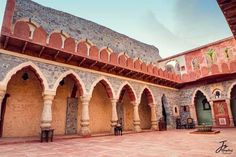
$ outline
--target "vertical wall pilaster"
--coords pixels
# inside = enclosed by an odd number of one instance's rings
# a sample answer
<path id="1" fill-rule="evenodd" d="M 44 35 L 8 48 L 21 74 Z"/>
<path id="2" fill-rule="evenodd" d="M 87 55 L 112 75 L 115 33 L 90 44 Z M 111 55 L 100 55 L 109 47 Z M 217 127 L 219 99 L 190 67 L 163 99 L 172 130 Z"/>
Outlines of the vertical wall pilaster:
<path id="1" fill-rule="evenodd" d="M 211 107 L 212 121 L 212 125 L 215 126 L 216 126 L 216 120 L 215 116 L 214 109 L 213 101 L 209 101 Z"/>
<path id="2" fill-rule="evenodd" d="M 196 111 L 195 105 L 193 104 L 189 106 L 190 111 L 190 115 L 192 119 L 193 118 L 195 125 L 198 125 L 198 121 Z"/>
<path id="3" fill-rule="evenodd" d="M 234 127 L 234 121 L 231 108 L 231 106 L 230 102 L 231 104 L 230 99 L 226 99 L 226 101 L 228 112 L 230 123 L 230 127 Z"/>

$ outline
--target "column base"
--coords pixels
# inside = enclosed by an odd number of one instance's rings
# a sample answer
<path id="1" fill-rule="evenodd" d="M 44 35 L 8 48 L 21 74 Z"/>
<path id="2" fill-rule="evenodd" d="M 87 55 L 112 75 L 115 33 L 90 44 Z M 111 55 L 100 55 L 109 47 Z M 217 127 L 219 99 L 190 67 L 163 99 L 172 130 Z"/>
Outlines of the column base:
<path id="1" fill-rule="evenodd" d="M 152 121 L 151 124 L 151 130 L 155 130 L 153 131 L 158 130 L 157 121 Z"/>
<path id="2" fill-rule="evenodd" d="M 140 126 L 141 125 L 138 125 L 134 126 L 134 131 L 137 132 L 141 132 L 142 130 Z"/>
<path id="3" fill-rule="evenodd" d="M 90 137 L 91 136 L 91 132 L 89 128 L 90 127 L 85 126 L 87 127 L 81 127 L 80 133 L 78 133 L 84 137 Z"/>
<path id="4" fill-rule="evenodd" d="M 133 126 L 134 124 L 134 131 L 137 132 L 141 132 L 142 130 L 140 126 L 140 121 L 134 121 Z"/>
<path id="5" fill-rule="evenodd" d="M 114 134 L 114 129 L 117 124 L 117 120 L 115 121 L 111 121 L 111 133 Z"/>
<path id="6" fill-rule="evenodd" d="M 232 119 L 230 119 L 230 127 L 235 127 L 234 122 L 234 120 Z"/>
<path id="7" fill-rule="evenodd" d="M 40 126 L 41 129 L 46 129 L 51 127 L 51 123 L 47 122 L 43 122 L 45 123 L 41 123 Z"/>

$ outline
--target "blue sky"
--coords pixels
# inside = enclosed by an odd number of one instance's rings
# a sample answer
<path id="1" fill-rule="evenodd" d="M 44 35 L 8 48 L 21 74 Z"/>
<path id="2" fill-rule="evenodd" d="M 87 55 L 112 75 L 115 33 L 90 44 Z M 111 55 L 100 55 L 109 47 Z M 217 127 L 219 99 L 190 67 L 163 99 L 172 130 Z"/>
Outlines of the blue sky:
<path id="1" fill-rule="evenodd" d="M 107 27 L 138 40 L 155 46 L 160 49 L 160 55 L 164 58 L 211 42 L 231 36 L 232 34 L 221 11 L 218 6 L 216 0 L 127 0 L 119 0 L 115 1 L 109 0 L 69 0 L 65 1 L 59 0 L 34 0 L 34 1 L 46 6 L 67 12 L 72 14 L 92 21 Z M 2 22 L 3 12 L 4 12 L 6 0 L 0 0 L 0 25 Z"/>

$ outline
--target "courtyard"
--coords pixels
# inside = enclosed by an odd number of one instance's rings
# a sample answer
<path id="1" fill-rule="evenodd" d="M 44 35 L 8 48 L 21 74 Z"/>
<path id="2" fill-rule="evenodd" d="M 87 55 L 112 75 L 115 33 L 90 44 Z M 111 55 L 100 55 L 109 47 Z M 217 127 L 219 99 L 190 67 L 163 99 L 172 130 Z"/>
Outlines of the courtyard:
<path id="1" fill-rule="evenodd" d="M 123 157 L 121 156 L 130 157 L 140 157 L 138 156 L 147 157 L 211 157 L 215 156 L 224 157 L 236 156 L 236 136 L 231 136 L 236 133 L 236 128 L 228 128 L 226 129 L 218 129 L 222 132 L 218 134 L 205 135 L 201 134 L 190 134 L 191 130 L 175 130 L 163 131 L 149 132 L 133 134 L 126 134 L 122 136 L 109 136 L 86 138 L 81 138 L 66 140 L 56 140 L 51 143 L 40 143 L 36 142 L 30 143 L 24 143 L 0 145 L 0 157 L 37 157 L 41 156 L 54 157 L 78 157 L 76 156 L 85 157 Z M 233 151 L 231 154 L 215 153 L 215 150 L 221 146 L 219 142 L 224 140 L 228 140 L 225 144 Z"/>

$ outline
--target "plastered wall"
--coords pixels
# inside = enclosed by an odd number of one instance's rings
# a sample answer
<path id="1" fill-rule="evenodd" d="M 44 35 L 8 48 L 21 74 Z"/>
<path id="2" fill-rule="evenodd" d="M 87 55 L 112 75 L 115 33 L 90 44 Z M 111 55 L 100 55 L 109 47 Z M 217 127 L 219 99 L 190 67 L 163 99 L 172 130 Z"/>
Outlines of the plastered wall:
<path id="1" fill-rule="evenodd" d="M 106 132 L 110 131 L 111 129 L 111 125 L 110 127 L 111 121 L 111 113 L 112 109 L 111 102 L 107 95 L 106 91 L 104 87 L 101 83 L 98 83 L 95 87 L 93 92 L 92 97 L 90 101 L 89 109 L 90 119 L 90 125 L 91 133 Z"/>
<path id="2" fill-rule="evenodd" d="M 24 80 L 23 81 L 22 76 L 24 72 L 23 70 L 13 76 L 8 85 L 7 89 L 7 93 L 11 94 L 10 95 L 7 102 L 3 128 L 3 137 L 15 137 L 34 136 L 38 136 L 40 131 L 40 122 L 43 105 L 42 90 L 40 83 L 40 82 L 37 77 L 32 71 L 28 70 L 27 71 L 29 75 L 29 79 L 28 80 Z"/>

